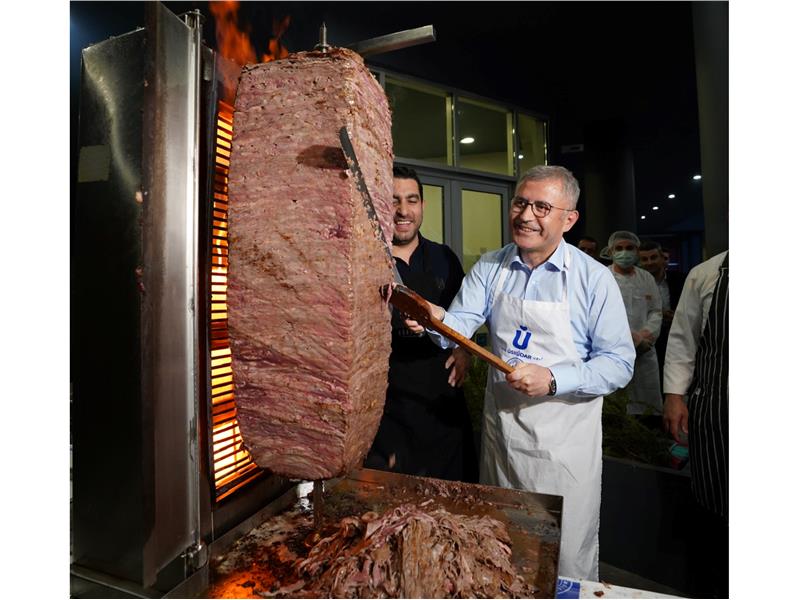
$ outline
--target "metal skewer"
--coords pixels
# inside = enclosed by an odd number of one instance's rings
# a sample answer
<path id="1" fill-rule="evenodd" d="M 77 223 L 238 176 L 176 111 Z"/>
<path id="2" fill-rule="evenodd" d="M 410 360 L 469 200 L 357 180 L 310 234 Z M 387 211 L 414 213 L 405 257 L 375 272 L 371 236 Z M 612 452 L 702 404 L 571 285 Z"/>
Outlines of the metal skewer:
<path id="1" fill-rule="evenodd" d="M 324 489 L 322 480 L 315 480 L 313 483 L 313 493 L 312 497 L 314 518 L 314 527 L 317 531 L 321 529 L 322 521 L 322 515 L 323 493 Z"/>
<path id="2" fill-rule="evenodd" d="M 326 53 L 330 50 L 331 46 L 327 42 L 327 29 L 325 23 L 323 22 L 320 28 L 319 33 L 319 43 L 313 48 L 316 50 L 321 52 Z"/>

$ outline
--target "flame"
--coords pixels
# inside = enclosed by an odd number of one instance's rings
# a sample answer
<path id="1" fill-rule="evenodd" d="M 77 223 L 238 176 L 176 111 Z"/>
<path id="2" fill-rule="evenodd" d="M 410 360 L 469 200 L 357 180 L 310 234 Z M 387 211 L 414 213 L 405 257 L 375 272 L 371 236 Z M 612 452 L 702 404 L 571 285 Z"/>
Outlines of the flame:
<path id="1" fill-rule="evenodd" d="M 262 63 L 287 57 L 290 52 L 282 44 L 280 39 L 290 25 L 290 16 L 288 15 L 281 20 L 273 19 L 273 32 L 276 36 L 271 38 L 268 44 L 269 50 L 267 54 L 262 55 Z"/>
<path id="2" fill-rule="evenodd" d="M 238 14 L 240 2 L 236 1 L 226 0 L 209 2 L 209 9 L 215 20 L 217 47 L 218 53 L 240 65 L 250 64 L 260 62 L 267 62 L 288 56 L 289 51 L 281 42 L 281 38 L 288 28 L 290 23 L 290 15 L 281 19 L 273 19 L 272 29 L 273 35 L 267 43 L 268 51 L 260 56 L 260 60 L 250 39 L 251 27 L 240 29 Z"/>

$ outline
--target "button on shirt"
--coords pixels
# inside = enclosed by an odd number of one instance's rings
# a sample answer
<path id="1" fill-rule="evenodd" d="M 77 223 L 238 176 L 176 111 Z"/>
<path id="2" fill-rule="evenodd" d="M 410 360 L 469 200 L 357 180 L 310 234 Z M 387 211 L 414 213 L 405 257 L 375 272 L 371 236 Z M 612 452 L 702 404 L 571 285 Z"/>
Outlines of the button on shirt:
<path id="1" fill-rule="evenodd" d="M 502 292 L 525 300 L 563 302 L 565 270 L 573 340 L 582 361 L 576 364 L 561 364 L 550 367 L 557 383 L 558 395 L 570 394 L 574 396 L 590 398 L 607 394 L 626 385 L 632 377 L 635 354 L 625 309 L 619 289 L 610 271 L 604 266 L 562 240 L 550 258 L 533 270 L 520 259 L 517 246 L 512 243 L 499 250 L 484 254 L 466 276 L 459 292 L 445 315 L 444 323 L 469 338 L 485 321 L 492 330 L 492 306 L 501 266 L 510 253 L 514 254 Z M 456 345 L 435 332 L 429 332 L 433 340 L 442 348 Z M 568 246 L 570 253 L 570 266 L 565 268 L 565 253 Z"/>

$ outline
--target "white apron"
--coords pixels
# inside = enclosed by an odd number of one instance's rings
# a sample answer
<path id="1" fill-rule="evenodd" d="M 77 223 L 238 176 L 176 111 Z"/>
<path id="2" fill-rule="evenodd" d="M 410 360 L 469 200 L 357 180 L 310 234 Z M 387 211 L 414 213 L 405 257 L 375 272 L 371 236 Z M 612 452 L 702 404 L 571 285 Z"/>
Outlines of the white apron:
<path id="1" fill-rule="evenodd" d="M 636 415 L 642 415 L 646 413 L 657 415 L 662 415 L 662 400 L 660 382 L 660 373 L 658 363 L 657 354 L 654 346 L 642 353 L 637 352 L 634 367 L 634 374 L 626 389 L 628 395 L 627 414 Z M 635 284 L 637 277 L 618 276 L 612 269 L 620 289 L 631 329 L 638 330 L 644 327 L 648 319 L 648 303 L 643 290 Z"/>
<path id="2" fill-rule="evenodd" d="M 532 398 L 511 388 L 502 373 L 492 367 L 488 378 L 484 408 L 480 483 L 564 496 L 559 575 L 577 579 L 598 580 L 599 543 L 599 519 L 602 461 L 602 396 L 589 400 L 552 397 Z M 525 361 L 547 367 L 581 360 L 573 340 L 567 291 L 566 270 L 562 271 L 564 278 L 564 292 L 561 302 L 547 302 L 518 299 L 501 292 L 513 254 L 502 265 L 495 291 L 491 322 L 492 351 L 512 365 Z M 566 247 L 565 266 L 570 264 L 570 249 Z"/>

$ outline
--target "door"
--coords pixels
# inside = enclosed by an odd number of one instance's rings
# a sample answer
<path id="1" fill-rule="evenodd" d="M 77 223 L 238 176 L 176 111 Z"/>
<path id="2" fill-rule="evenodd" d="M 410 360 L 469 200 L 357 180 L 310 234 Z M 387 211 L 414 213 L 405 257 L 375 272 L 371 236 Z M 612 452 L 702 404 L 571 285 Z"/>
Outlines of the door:
<path id="1" fill-rule="evenodd" d="M 508 238 L 507 219 L 509 196 L 508 185 L 471 182 L 455 179 L 451 183 L 453 202 L 453 248 L 459 256 L 466 273 L 484 253 L 501 248 Z"/>
<path id="2" fill-rule="evenodd" d="M 421 234 L 428 239 L 450 246 L 462 262 L 466 273 L 484 252 L 498 249 L 509 241 L 507 218 L 509 203 L 510 184 L 472 181 L 464 178 L 448 178 L 426 174 L 419 170 L 418 174 L 423 185 L 424 212 Z"/>

